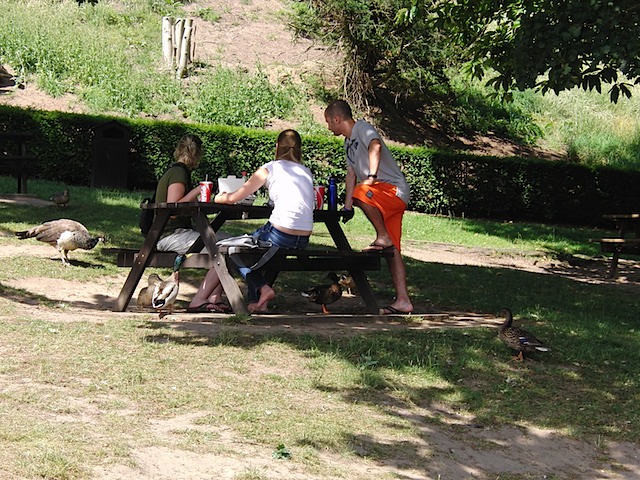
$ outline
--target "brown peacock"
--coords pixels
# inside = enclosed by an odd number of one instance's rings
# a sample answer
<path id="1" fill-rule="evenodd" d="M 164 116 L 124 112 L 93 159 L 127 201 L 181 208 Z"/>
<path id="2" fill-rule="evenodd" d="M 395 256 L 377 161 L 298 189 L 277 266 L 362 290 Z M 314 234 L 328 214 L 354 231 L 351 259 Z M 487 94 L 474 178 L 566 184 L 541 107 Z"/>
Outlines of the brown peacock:
<path id="1" fill-rule="evenodd" d="M 70 194 L 68 189 L 64 189 L 62 192 L 58 192 L 53 194 L 50 198 L 50 199 L 53 203 L 59 207 L 66 207 L 70 200 Z"/>
<path id="2" fill-rule="evenodd" d="M 39 241 L 48 243 L 57 249 L 60 253 L 62 263 L 66 266 L 70 265 L 68 256 L 68 252 L 78 249 L 91 250 L 97 245 L 99 241 L 104 241 L 104 236 L 92 236 L 84 225 L 76 221 L 68 219 L 60 219 L 49 221 L 25 231 L 14 232 L 19 239 L 35 238 Z"/>
<path id="3" fill-rule="evenodd" d="M 521 362 L 524 360 L 524 353 L 541 352 L 548 352 L 552 350 L 547 347 L 538 339 L 532 334 L 521 328 L 512 325 L 513 321 L 513 316 L 510 309 L 504 308 L 500 313 L 505 316 L 505 320 L 499 329 L 498 335 L 501 340 L 506 343 L 509 347 L 518 352 L 518 355 L 514 357 L 514 360 Z"/>

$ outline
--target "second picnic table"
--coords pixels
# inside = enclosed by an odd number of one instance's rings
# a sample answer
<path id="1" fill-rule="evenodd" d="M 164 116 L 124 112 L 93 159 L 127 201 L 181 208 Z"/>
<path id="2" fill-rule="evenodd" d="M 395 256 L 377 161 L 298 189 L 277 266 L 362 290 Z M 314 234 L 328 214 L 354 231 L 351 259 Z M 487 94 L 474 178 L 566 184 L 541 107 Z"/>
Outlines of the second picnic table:
<path id="1" fill-rule="evenodd" d="M 599 242 L 601 247 L 601 251 L 606 252 L 613 253 L 611 266 L 609 272 L 609 278 L 613 278 L 616 274 L 620 255 L 624 253 L 631 254 L 640 254 L 640 213 L 623 213 L 621 214 L 609 214 L 603 215 L 604 219 L 609 220 L 615 223 L 617 232 L 617 236 L 598 239 L 594 240 Z"/>

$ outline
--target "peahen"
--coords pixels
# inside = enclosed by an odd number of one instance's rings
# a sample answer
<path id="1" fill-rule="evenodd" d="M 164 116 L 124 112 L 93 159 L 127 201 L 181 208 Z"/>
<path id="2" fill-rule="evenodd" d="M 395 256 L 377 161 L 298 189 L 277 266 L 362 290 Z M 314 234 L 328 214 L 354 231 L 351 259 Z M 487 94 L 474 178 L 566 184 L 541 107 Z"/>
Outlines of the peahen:
<path id="1" fill-rule="evenodd" d="M 60 219 L 49 221 L 25 231 L 14 232 L 19 239 L 35 238 L 39 241 L 48 243 L 57 249 L 60 253 L 63 264 L 67 266 L 70 265 L 68 256 L 68 252 L 78 249 L 90 250 L 94 248 L 99 241 L 104 241 L 104 236 L 92 236 L 84 225 L 76 221 L 68 219 Z"/>

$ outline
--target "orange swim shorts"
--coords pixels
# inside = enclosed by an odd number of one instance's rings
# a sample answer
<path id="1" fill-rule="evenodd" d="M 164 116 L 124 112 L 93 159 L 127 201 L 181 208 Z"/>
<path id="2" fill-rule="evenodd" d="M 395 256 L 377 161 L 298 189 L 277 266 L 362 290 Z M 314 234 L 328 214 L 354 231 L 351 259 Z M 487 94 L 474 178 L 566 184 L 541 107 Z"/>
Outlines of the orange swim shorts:
<path id="1" fill-rule="evenodd" d="M 372 185 L 357 184 L 354 189 L 352 197 L 366 204 L 376 207 L 382 214 L 387 231 L 395 247 L 400 251 L 402 227 L 402 218 L 407 206 L 396 194 L 396 188 L 394 185 L 382 182 L 378 182 Z"/>

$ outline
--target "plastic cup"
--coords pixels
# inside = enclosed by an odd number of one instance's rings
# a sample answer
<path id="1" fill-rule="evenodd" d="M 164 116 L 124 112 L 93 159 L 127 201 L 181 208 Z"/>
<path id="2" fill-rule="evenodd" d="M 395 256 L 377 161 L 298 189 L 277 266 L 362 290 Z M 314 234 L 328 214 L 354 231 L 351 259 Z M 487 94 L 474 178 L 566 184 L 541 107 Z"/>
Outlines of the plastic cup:
<path id="1" fill-rule="evenodd" d="M 213 186 L 213 181 L 202 181 L 199 183 L 200 191 L 200 202 L 211 202 L 212 198 Z"/>
<path id="2" fill-rule="evenodd" d="M 325 187 L 323 186 L 314 186 L 315 199 L 314 203 L 315 209 L 320 210 L 322 210 L 324 206 L 325 192 Z"/>

